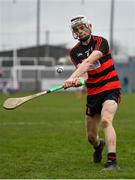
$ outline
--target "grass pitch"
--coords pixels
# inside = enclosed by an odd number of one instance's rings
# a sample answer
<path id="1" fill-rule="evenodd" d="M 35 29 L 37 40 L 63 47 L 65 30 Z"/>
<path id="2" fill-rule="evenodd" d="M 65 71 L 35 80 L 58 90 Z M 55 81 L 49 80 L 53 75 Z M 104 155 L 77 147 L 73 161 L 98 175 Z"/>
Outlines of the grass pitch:
<path id="1" fill-rule="evenodd" d="M 75 93 L 66 93 L 60 92 L 58 93 L 53 93 L 33 100 L 14 110 L 10 111 L 4 110 L 2 107 L 2 103 L 7 97 L 1 94 L 0 97 L 0 179 L 6 178 L 7 179 L 47 179 L 91 179 L 101 179 L 105 178 L 109 179 L 113 178 L 118 179 L 130 178 L 131 179 L 135 178 L 135 161 L 134 163 L 135 155 L 135 109 L 134 111 L 135 94 L 123 95 L 121 104 L 114 121 L 114 126 L 117 133 L 117 151 L 118 161 L 121 168 L 120 172 L 100 172 L 106 160 L 106 148 L 103 155 L 103 160 L 101 164 L 94 164 L 91 159 L 93 150 L 87 141 L 85 130 L 85 123 L 84 119 L 86 99 L 85 101 L 85 95 L 80 99 L 77 98 Z M 24 96 L 24 94 L 16 94 L 19 96 Z M 103 131 L 99 132 L 103 137 Z"/>

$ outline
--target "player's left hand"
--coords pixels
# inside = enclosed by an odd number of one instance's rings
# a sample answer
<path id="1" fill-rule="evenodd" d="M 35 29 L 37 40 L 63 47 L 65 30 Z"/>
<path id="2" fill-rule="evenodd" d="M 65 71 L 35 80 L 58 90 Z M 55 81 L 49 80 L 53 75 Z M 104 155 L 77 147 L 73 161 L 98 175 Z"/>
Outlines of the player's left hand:
<path id="1" fill-rule="evenodd" d="M 77 87 L 81 85 L 80 80 L 79 78 L 73 78 L 71 77 L 69 78 L 65 81 L 63 85 L 65 89 L 71 87 Z"/>
<path id="2" fill-rule="evenodd" d="M 75 78 L 74 81 L 73 87 L 74 85 L 74 87 L 78 87 L 82 85 L 80 79 L 81 78 Z"/>
<path id="3" fill-rule="evenodd" d="M 64 83 L 63 85 L 65 89 L 68 88 L 73 87 L 73 85 L 74 79 L 72 78 L 68 78 Z"/>

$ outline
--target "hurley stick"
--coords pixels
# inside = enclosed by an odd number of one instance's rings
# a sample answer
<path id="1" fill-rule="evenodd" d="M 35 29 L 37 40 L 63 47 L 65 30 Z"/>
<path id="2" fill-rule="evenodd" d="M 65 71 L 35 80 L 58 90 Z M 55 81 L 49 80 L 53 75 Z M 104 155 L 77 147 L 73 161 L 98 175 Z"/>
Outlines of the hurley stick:
<path id="1" fill-rule="evenodd" d="M 6 100 L 5 101 L 3 104 L 3 107 L 8 110 L 12 110 L 18 107 L 26 102 L 28 102 L 28 101 L 40 96 L 50 93 L 60 90 L 64 88 L 63 85 L 58 85 L 60 86 L 55 86 L 51 88 L 46 91 L 41 92 L 26 96 L 22 97 L 17 97 L 9 98 Z M 85 83 L 86 82 L 82 79 L 80 79 L 80 82 L 83 86 Z"/>

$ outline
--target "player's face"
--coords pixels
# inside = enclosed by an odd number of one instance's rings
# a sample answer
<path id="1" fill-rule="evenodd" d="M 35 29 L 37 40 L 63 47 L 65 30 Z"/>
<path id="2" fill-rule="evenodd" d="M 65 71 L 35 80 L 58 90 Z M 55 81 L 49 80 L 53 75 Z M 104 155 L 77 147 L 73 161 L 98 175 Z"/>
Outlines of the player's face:
<path id="1" fill-rule="evenodd" d="M 81 25 L 76 25 L 78 26 L 74 27 L 74 29 L 73 29 L 75 34 L 77 35 L 78 39 L 83 40 L 83 39 L 91 34 L 91 25 L 88 26 L 88 27 L 84 24 L 79 24 Z"/>

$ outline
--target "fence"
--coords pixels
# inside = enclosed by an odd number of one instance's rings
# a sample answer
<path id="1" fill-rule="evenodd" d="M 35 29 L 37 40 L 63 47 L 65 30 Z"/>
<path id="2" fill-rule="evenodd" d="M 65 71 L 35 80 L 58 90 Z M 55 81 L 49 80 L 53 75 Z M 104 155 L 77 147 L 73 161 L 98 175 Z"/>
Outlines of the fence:
<path id="1" fill-rule="evenodd" d="M 16 62 L 11 58 L 0 58 L 0 64 L 2 73 L 1 78 L 1 83 L 0 89 L 2 89 L 6 84 L 10 84 L 11 85 L 7 85 L 12 87 L 12 89 L 16 89 L 17 85 L 15 88 L 13 84 L 19 84 L 19 88 L 21 91 L 25 91 L 42 90 L 47 89 L 49 86 L 62 83 L 73 71 L 74 70 L 74 66 L 70 65 L 66 66 L 65 64 L 63 73 L 59 74 L 57 73 L 56 68 L 59 66 L 55 64 L 55 60 L 52 58 L 39 58 L 37 63 L 37 59 L 35 58 L 16 58 Z"/>
<path id="2" fill-rule="evenodd" d="M 1 76 L 0 89 L 1 89 L 6 86 L 6 84 L 14 89 L 19 88 L 20 91 L 27 91 L 44 90 L 51 86 L 61 84 L 64 80 L 70 76 L 70 75 L 74 70 L 74 66 L 72 65 L 63 65 L 64 69 L 63 73 L 59 74 L 57 73 L 56 69 L 58 65 L 55 64 L 55 59 L 51 58 L 41 58 L 37 59 L 33 57 L 34 58 L 16 58 L 15 62 L 13 58 L 0 58 L 0 62 L 1 72 L 2 70 Z M 129 61 L 125 63 L 116 63 L 115 65 L 119 75 L 121 83 L 123 87 L 127 87 L 126 91 L 130 92 L 134 92 L 135 90 L 135 70 L 134 72 L 135 66 L 135 60 L 133 59 L 129 59 Z M 124 79 L 126 78 L 127 79 L 126 84 L 123 83 L 125 83 Z"/>

